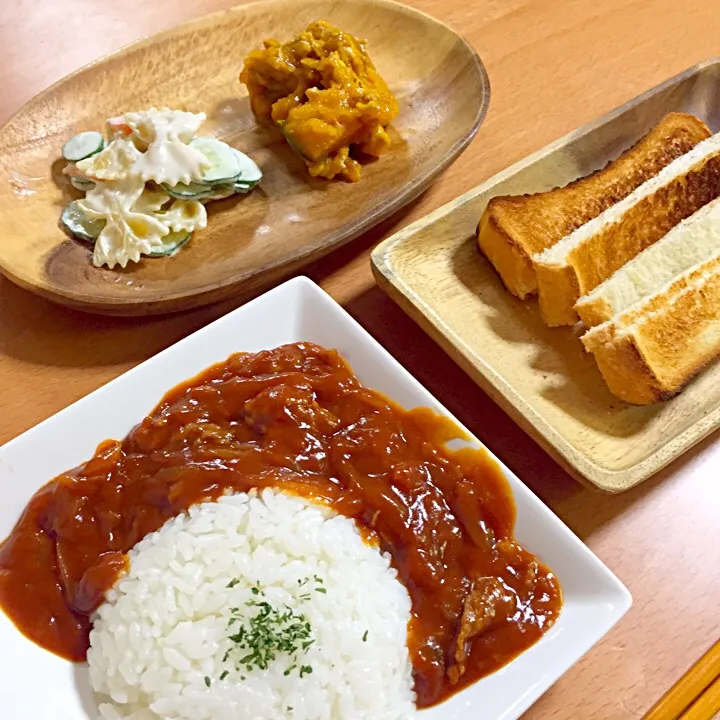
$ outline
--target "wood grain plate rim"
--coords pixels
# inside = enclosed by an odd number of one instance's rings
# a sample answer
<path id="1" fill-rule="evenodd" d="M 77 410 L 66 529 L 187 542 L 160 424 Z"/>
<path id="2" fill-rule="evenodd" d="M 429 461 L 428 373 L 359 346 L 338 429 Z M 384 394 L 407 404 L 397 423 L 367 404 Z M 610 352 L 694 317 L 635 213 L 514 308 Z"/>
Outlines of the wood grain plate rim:
<path id="1" fill-rule="evenodd" d="M 542 415 L 534 410 L 514 387 L 485 363 L 481 355 L 468 349 L 457 335 L 447 327 L 443 320 L 403 279 L 393 267 L 393 254 L 415 234 L 447 216 L 504 180 L 560 147 L 589 133 L 653 96 L 710 67 L 720 64 L 720 55 L 700 62 L 638 95 L 618 107 L 561 137 L 496 174 L 440 208 L 399 231 L 377 245 L 371 253 L 371 263 L 373 274 L 379 286 L 443 348 L 448 354 L 514 421 L 559 463 L 576 480 L 608 494 L 616 494 L 630 489 L 657 473 L 720 427 L 720 407 L 708 413 L 670 441 L 641 460 L 622 470 L 605 469 L 597 464 L 568 440 Z"/>
<path id="2" fill-rule="evenodd" d="M 477 74 L 481 97 L 477 112 L 471 126 L 446 152 L 437 165 L 420 174 L 404 187 L 402 191 L 376 207 L 375 211 L 322 236 L 322 240 L 297 249 L 295 253 L 285 256 L 282 261 L 259 267 L 209 287 L 199 289 L 191 294 L 170 292 L 161 299 L 150 301 L 135 300 L 131 297 L 110 300 L 54 287 L 50 283 L 28 279 L 15 273 L 0 260 L 0 273 L 17 285 L 51 301 L 73 308 L 93 313 L 122 316 L 146 316 L 186 310 L 222 301 L 239 293 L 238 286 L 242 284 L 244 292 L 258 290 L 293 274 L 320 245 L 326 248 L 326 254 L 342 246 L 383 221 L 419 196 L 445 170 L 449 167 L 472 141 L 484 121 L 491 100 L 491 85 L 485 65 L 475 49 L 465 38 L 450 27 L 426 13 L 392 0 L 344 0 L 349 4 L 382 5 L 403 15 L 421 17 L 456 37 L 466 49 Z M 259 0 L 198 17 L 140 38 L 96 59 L 59 79 L 26 102 L 0 126 L 0 135 L 30 103 L 40 100 L 54 92 L 60 85 L 77 76 L 112 59 L 153 44 L 159 39 L 167 39 L 181 32 L 214 24 L 219 17 L 234 14 L 243 14 L 250 8 L 275 4 L 276 0 Z M 317 5 L 332 4 L 335 0 L 321 0 Z M 214 296 L 208 302 L 203 301 L 208 294 Z"/>

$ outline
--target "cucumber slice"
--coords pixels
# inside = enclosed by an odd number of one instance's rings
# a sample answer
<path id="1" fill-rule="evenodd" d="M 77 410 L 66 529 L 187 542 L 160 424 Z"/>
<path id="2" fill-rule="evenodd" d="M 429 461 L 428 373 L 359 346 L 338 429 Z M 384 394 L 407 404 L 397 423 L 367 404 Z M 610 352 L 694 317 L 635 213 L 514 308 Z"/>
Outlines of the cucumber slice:
<path id="1" fill-rule="evenodd" d="M 205 198 L 213 192 L 213 186 L 200 183 L 191 183 L 189 184 L 179 183 L 173 186 L 165 184 L 161 185 L 168 194 L 175 199 L 192 200 L 199 200 Z"/>
<path id="2" fill-rule="evenodd" d="M 189 142 L 190 146 L 203 153 L 209 161 L 210 166 L 203 175 L 203 182 L 215 184 L 225 184 L 237 177 L 241 171 L 240 162 L 232 147 L 216 139 L 207 137 L 198 137 Z"/>
<path id="3" fill-rule="evenodd" d="M 189 241 L 192 232 L 184 231 L 172 232 L 163 237 L 163 247 L 155 250 L 147 255 L 154 258 L 170 256 L 174 254 L 184 245 Z"/>
<path id="4" fill-rule="evenodd" d="M 236 183 L 241 182 L 255 186 L 262 178 L 262 172 L 256 163 L 249 157 L 235 148 L 231 148 L 234 152 L 240 163 L 241 170 L 239 176 L 236 181 Z"/>
<path id="5" fill-rule="evenodd" d="M 212 190 L 201 200 L 208 202 L 216 200 L 221 200 L 230 197 L 236 193 L 236 190 L 234 184 L 220 184 L 213 186 Z"/>
<path id="6" fill-rule="evenodd" d="M 71 185 L 78 190 L 83 192 L 87 192 L 95 186 L 95 182 L 91 180 L 81 177 L 71 176 L 70 181 Z"/>
<path id="7" fill-rule="evenodd" d="M 239 181 L 234 184 L 233 189 L 234 187 L 234 192 L 241 194 L 247 194 L 258 184 L 256 183 L 249 184 L 242 181 Z"/>
<path id="8" fill-rule="evenodd" d="M 62 154 L 65 159 L 71 162 L 76 162 L 89 157 L 101 151 L 104 147 L 104 139 L 102 133 L 95 131 L 86 131 L 78 134 L 67 141 L 62 148 Z"/>
<path id="9" fill-rule="evenodd" d="M 61 218 L 62 223 L 72 235 L 80 239 L 90 242 L 94 242 L 102 231 L 105 225 L 105 221 L 89 219 L 85 214 L 76 201 L 71 201 L 63 212 Z"/>

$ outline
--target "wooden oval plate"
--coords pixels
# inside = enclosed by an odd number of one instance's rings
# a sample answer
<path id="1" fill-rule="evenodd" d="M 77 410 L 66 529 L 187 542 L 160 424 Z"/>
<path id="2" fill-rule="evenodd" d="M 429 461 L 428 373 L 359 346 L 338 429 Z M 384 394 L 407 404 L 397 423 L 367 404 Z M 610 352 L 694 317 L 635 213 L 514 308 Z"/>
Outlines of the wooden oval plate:
<path id="1" fill-rule="evenodd" d="M 269 284 L 363 232 L 420 194 L 472 139 L 483 119 L 489 103 L 489 84 L 483 65 L 470 45 L 445 26 L 425 14 L 386 0 L 267 0 L 205 17 L 137 42 L 65 78 L 27 103 L 0 131 L 0 214 L 3 224 L 0 269 L 10 280 L 56 302 L 91 312 L 121 315 L 143 315 L 189 309 Z M 92 267 L 89 245 L 68 238 L 59 227 L 59 216 L 68 201 L 79 196 L 62 175 L 61 148 L 65 140 L 81 130 L 103 129 L 106 117 L 155 105 L 205 112 L 209 117 L 201 132 L 218 137 L 251 155 L 265 172 L 260 188 L 247 195 L 208 204 L 209 224 L 173 258 L 149 259 L 120 271 Z M 246 54 L 268 37 L 288 39 L 316 19 L 324 19 L 368 41 L 369 54 L 399 100 L 402 110 L 395 123 L 395 148 L 377 161 L 365 166 L 359 183 L 310 179 L 303 162 L 273 130 L 258 126 L 251 112 L 245 87 L 237 79 Z"/>

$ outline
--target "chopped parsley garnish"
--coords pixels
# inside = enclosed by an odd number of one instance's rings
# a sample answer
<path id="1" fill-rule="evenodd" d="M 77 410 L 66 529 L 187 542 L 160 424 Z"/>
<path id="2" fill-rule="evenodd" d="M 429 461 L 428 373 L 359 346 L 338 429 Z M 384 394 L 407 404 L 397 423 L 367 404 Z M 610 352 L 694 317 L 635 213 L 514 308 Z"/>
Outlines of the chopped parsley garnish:
<path id="1" fill-rule="evenodd" d="M 368 641 L 367 640 L 368 634 L 368 630 L 366 629 L 363 635 L 362 640 L 364 642 Z"/>
<path id="2" fill-rule="evenodd" d="M 205 676 L 204 680 L 205 684 L 208 688 L 211 686 L 211 680 L 209 676 Z"/>
<path id="3" fill-rule="evenodd" d="M 283 605 L 283 609 L 278 609 L 265 599 L 265 595 L 258 582 L 250 588 L 253 598 L 244 604 L 252 610 L 250 615 L 246 609 L 244 613 L 237 607 L 230 608 L 230 617 L 227 624 L 232 633 L 227 636 L 232 645 L 223 655 L 223 662 L 232 661 L 236 671 L 243 669 L 250 671 L 255 669 L 266 670 L 272 662 L 282 655 L 289 656 L 293 662 L 283 673 L 286 677 L 299 667 L 300 678 L 312 672 L 312 665 L 298 665 L 297 661 L 299 653 L 306 653 L 316 640 L 312 636 L 312 626 L 304 614 L 294 610 L 287 605 Z M 300 588 L 310 582 L 310 578 L 304 578 L 297 581 Z M 311 593 L 304 593 L 297 599 L 304 601 L 311 599 Z M 322 584 L 323 580 L 316 575 L 312 578 L 316 584 Z M 234 579 L 227 587 L 233 587 L 239 583 L 240 579 Z M 219 678 L 224 681 L 229 671 L 225 670 Z M 316 591 L 326 593 L 325 588 L 315 587 Z M 209 688 L 209 677 L 205 681 Z"/>
<path id="4" fill-rule="evenodd" d="M 229 672 L 228 670 L 224 670 L 221 674 L 219 678 L 221 682 L 222 681 L 225 680 L 229 674 Z"/>

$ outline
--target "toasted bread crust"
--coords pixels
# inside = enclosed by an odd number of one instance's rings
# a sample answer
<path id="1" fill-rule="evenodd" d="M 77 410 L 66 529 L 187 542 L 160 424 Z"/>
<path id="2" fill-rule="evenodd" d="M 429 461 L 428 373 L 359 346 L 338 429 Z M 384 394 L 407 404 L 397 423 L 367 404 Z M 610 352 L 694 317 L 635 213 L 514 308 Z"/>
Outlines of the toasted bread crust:
<path id="1" fill-rule="evenodd" d="M 613 274 L 589 293 L 581 297 L 574 307 L 586 328 L 590 329 L 632 310 L 680 280 L 681 287 L 684 279 L 690 276 L 692 283 L 699 279 L 694 269 L 707 267 L 707 263 L 720 253 L 720 198 L 716 198 L 681 222 L 663 237 Z"/>
<path id="2" fill-rule="evenodd" d="M 585 326 L 589 328 L 602 324 L 612 317 L 613 311 L 606 299 L 602 297 L 599 297 L 586 303 L 578 302 L 575 307 L 575 310 Z"/>
<path id="3" fill-rule="evenodd" d="M 646 404 L 670 398 L 681 390 L 714 359 L 720 356 L 720 316 L 716 310 L 720 303 L 720 258 L 708 261 L 702 281 L 675 284 L 675 292 L 669 290 L 653 299 L 652 310 L 645 309 L 638 325 L 622 335 L 610 336 L 606 342 L 597 342 L 604 338 L 599 334 L 590 346 L 605 380 L 613 393 L 622 399 L 634 404 Z"/>
<path id="4" fill-rule="evenodd" d="M 704 262 L 679 276 L 662 291 L 650 296 L 644 301 L 616 315 L 610 320 L 587 331 L 581 338 L 582 343 L 587 351 L 594 352 L 601 346 L 611 342 L 626 329 L 652 315 L 659 315 L 666 312 L 668 306 L 683 293 L 689 292 L 691 288 L 703 282 L 706 278 L 720 270 L 720 252 Z"/>
<path id="5" fill-rule="evenodd" d="M 629 403 L 639 405 L 650 404 L 662 400 L 661 384 L 646 361 L 632 338 L 628 338 L 621 342 L 601 347 L 593 354 L 598 366 L 611 392 L 621 399 Z"/>
<path id="6" fill-rule="evenodd" d="M 533 293 L 537 287 L 537 282 L 530 258 L 516 243 L 513 238 L 504 231 L 493 214 L 486 212 L 481 218 L 477 234 L 479 248 L 494 266 L 509 291 L 519 298 L 524 298 Z"/>
<path id="7" fill-rule="evenodd" d="M 552 266 L 536 263 L 536 274 L 538 283 L 540 308 L 543 319 L 548 326 L 570 325 L 576 321 L 577 315 L 574 306 L 578 297 L 582 294 L 575 269 L 572 265 Z"/>
<path id="8" fill-rule="evenodd" d="M 501 196 L 491 199 L 478 226 L 478 247 L 495 266 L 507 288 L 521 299 L 536 291 L 537 283 L 531 258 L 554 244 L 625 197 L 671 162 L 711 135 L 706 125 L 694 116 L 682 113 L 669 113 L 648 134 L 614 161 L 591 175 L 572 182 L 564 187 L 533 195 Z"/>
<path id="9" fill-rule="evenodd" d="M 580 296 L 589 292 L 642 251 L 660 239 L 680 222 L 720 195 L 720 150 L 694 164 L 688 172 L 675 178 L 631 207 L 619 219 L 569 251 L 565 265 L 545 265 L 538 262 L 538 275 L 541 312 L 546 323 L 551 326 L 574 324 L 579 318 L 575 306 Z M 575 274 L 575 296 L 562 291 L 570 286 L 567 280 L 568 273 Z"/>

